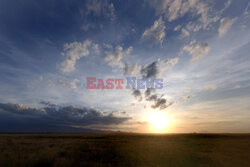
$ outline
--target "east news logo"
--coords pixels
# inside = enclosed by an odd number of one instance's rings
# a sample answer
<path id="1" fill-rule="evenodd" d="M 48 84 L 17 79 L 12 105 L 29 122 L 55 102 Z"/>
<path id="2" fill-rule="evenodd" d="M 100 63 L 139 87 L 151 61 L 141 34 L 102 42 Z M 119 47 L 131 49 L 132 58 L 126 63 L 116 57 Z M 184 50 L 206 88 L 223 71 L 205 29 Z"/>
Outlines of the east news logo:
<path id="1" fill-rule="evenodd" d="M 124 89 L 124 84 L 127 90 L 128 89 L 145 89 L 149 88 L 162 89 L 163 87 L 163 80 L 162 78 L 146 79 L 138 79 L 135 77 L 126 77 L 126 79 L 117 79 L 109 78 L 105 80 L 101 79 L 97 79 L 96 77 L 86 77 L 87 83 L 86 89 Z"/>

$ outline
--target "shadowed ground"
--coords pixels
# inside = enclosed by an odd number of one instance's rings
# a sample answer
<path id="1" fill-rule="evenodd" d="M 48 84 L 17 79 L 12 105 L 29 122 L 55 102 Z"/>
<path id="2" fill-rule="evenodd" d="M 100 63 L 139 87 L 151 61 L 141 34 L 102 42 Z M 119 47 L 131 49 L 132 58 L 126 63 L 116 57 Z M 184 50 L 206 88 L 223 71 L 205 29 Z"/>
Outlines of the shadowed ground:
<path id="1" fill-rule="evenodd" d="M 182 167 L 194 167 L 198 166 L 205 167 L 238 167 L 250 167 L 250 134 L 239 135 L 229 134 L 177 134 L 166 135 L 132 134 L 2 134 L 0 137 L 0 167 L 16 166 L 20 167 L 51 166 L 59 167 L 76 166 L 136 166 L 143 167 L 147 166 Z"/>

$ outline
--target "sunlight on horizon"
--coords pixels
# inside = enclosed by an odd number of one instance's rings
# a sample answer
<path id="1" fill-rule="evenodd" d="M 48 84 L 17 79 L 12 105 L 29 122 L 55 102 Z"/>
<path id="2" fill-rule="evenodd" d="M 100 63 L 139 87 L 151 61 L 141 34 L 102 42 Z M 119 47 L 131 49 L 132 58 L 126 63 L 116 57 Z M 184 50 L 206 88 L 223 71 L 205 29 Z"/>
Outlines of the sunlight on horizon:
<path id="1" fill-rule="evenodd" d="M 150 132 L 157 133 L 167 133 L 169 130 L 170 118 L 166 112 L 158 111 L 149 111 L 148 116 L 147 114 L 148 119 L 147 117 L 149 124 L 150 122 L 150 129 L 149 127 Z"/>

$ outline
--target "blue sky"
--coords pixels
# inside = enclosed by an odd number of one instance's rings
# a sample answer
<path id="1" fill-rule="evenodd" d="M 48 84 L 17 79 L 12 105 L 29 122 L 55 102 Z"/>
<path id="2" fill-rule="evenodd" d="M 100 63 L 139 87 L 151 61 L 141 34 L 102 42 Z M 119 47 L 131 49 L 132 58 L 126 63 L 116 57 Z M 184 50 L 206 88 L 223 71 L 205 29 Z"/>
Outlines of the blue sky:
<path id="1" fill-rule="evenodd" d="M 0 4 L 0 112 L 2 119 L 2 131 L 33 131 L 53 131 L 62 125 L 70 129 L 114 130 L 141 132 L 250 132 L 250 54 L 250 0 L 223 0 L 219 1 L 211 0 L 161 0 L 125 1 L 119 0 L 113 1 L 105 0 L 81 1 L 73 0 L 33 1 L 29 0 L 25 1 L 18 0 L 12 1 L 2 0 Z M 150 64 L 157 73 L 154 77 L 164 78 L 164 88 L 160 90 L 154 90 L 147 96 L 144 90 L 137 91 L 124 89 L 120 90 L 86 90 L 86 77 L 109 78 L 124 78 L 130 76 L 142 77 L 142 70 L 150 72 Z M 159 115 L 166 118 L 163 122 L 169 122 L 161 129 L 155 127 L 155 120 Z M 29 129 L 35 121 L 40 122 L 35 129 Z M 154 95 L 158 98 L 152 100 L 148 99 Z M 51 126 L 45 126 L 49 121 Z M 18 126 L 24 128 L 14 129 Z"/>

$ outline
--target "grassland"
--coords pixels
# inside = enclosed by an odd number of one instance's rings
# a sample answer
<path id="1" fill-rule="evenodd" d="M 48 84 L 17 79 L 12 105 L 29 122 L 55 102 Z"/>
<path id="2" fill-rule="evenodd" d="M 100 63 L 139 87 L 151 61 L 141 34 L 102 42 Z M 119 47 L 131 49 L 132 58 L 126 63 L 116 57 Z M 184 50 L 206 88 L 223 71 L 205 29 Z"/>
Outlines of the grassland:
<path id="1" fill-rule="evenodd" d="M 132 166 L 145 167 L 149 166 L 156 167 L 194 167 L 198 166 L 203 167 L 250 167 L 250 134 L 243 135 L 229 134 L 183 134 L 161 135 L 139 134 L 0 134 L 0 167 L 37 167 L 44 166 L 48 167 L 52 166 L 57 167 L 82 166 L 112 166 L 116 167 L 123 166 Z"/>

